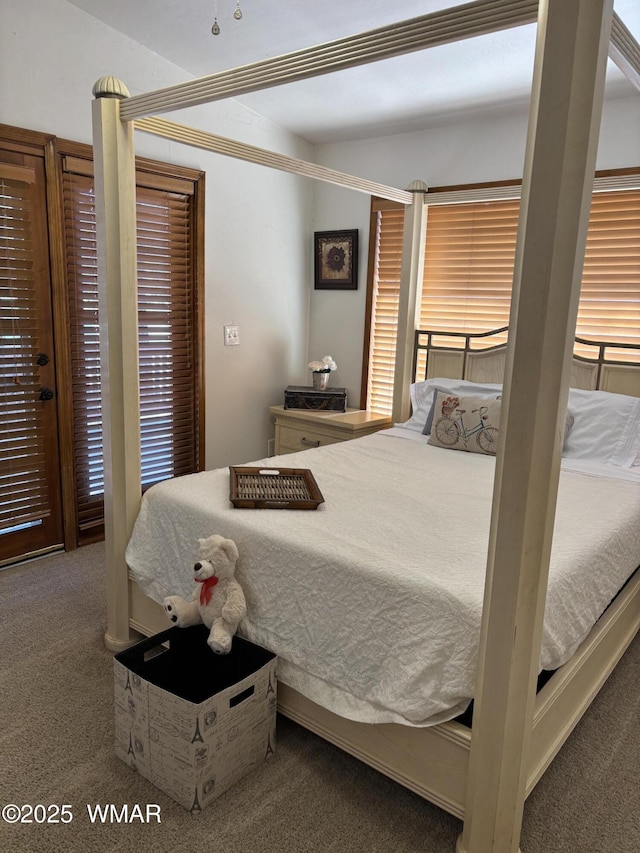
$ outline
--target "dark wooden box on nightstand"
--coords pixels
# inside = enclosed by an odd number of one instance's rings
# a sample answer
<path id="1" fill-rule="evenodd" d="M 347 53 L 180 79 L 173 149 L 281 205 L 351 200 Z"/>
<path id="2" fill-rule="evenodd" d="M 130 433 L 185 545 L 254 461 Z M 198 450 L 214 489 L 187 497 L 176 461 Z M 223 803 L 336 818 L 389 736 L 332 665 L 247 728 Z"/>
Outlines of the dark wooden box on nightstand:
<path id="1" fill-rule="evenodd" d="M 324 390 L 316 390 L 310 386 L 288 386 L 284 392 L 284 409 L 303 409 L 317 411 L 326 411 L 345 412 L 347 407 L 347 393 L 345 388 L 328 388 Z"/>

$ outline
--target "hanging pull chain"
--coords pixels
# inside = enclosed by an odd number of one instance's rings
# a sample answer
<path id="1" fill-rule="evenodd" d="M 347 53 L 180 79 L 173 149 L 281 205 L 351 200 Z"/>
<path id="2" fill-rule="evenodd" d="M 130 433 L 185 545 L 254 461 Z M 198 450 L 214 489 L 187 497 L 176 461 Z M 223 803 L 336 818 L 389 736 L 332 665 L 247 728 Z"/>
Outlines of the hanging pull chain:
<path id="1" fill-rule="evenodd" d="M 218 0 L 215 0 L 214 7 L 214 22 L 212 26 L 211 31 L 213 35 L 220 35 L 220 28 L 218 24 L 217 18 L 218 14 Z"/>
<path id="2" fill-rule="evenodd" d="M 215 36 L 220 35 L 221 29 L 218 23 L 218 2 L 216 0 L 214 7 L 214 21 L 210 32 Z M 235 8 L 233 14 L 234 20 L 241 20 L 243 17 L 243 12 L 240 5 L 240 0 L 236 0 Z"/>

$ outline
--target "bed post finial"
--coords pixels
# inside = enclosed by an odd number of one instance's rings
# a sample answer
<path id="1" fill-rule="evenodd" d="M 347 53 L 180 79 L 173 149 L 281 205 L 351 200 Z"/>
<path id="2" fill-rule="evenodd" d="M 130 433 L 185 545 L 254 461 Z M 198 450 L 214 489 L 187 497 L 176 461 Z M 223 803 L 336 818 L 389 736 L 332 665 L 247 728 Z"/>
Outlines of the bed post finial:
<path id="1" fill-rule="evenodd" d="M 426 193 L 428 192 L 428 187 L 424 181 L 418 179 L 413 181 L 406 187 L 406 191 L 415 193 L 419 192 Z"/>
<path id="2" fill-rule="evenodd" d="M 95 98 L 117 98 L 121 99 L 130 97 L 130 94 L 125 84 L 117 78 L 112 76 L 103 76 L 96 81 L 92 89 L 92 93 Z"/>

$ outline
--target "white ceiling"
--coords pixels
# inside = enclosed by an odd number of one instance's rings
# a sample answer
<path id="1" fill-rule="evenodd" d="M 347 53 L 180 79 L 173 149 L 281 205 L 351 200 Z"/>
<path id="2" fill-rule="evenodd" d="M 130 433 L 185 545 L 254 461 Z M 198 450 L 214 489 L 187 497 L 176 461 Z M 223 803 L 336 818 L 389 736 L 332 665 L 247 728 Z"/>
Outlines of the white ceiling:
<path id="1" fill-rule="evenodd" d="M 466 110 L 498 111 L 515 106 L 524 108 L 528 101 L 533 61 L 535 28 L 532 24 L 324 76 L 238 97 L 239 102 L 315 144 L 413 130 L 449 119 Z M 248 0 L 240 0 L 243 17 L 238 21 L 232 16 L 237 0 L 68 0 L 72 4 L 194 75 L 199 77 L 457 5 L 453 0 Z M 640 0 L 615 0 L 614 9 L 635 37 L 640 42 Z M 609 60 L 607 96 L 616 97 L 638 92 Z M 216 11 L 221 34 L 211 35 L 211 28 Z"/>

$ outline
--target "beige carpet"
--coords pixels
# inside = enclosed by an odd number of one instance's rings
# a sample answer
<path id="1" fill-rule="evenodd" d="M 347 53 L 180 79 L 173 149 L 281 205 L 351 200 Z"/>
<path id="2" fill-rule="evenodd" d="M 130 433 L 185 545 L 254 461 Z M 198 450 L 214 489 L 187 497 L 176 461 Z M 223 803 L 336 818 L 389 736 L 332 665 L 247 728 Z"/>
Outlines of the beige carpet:
<path id="1" fill-rule="evenodd" d="M 35 853 L 183 851 L 189 853 L 238 853 L 242 851 L 293 853 L 453 853 L 460 822 L 286 720 L 278 719 L 278 743 L 275 756 L 198 816 L 193 816 L 114 757 L 111 655 L 104 649 L 103 547 L 97 544 L 66 555 L 56 555 L 0 572 L 0 641 L 2 676 L 0 682 L 0 804 L 70 804 L 73 820 L 68 824 L 0 824 L 0 850 Z M 636 853 L 640 850 L 640 642 L 636 640 L 588 713 L 527 802 L 521 847 L 524 853 Z M 91 824 L 86 804 L 159 804 L 161 824 Z"/>

